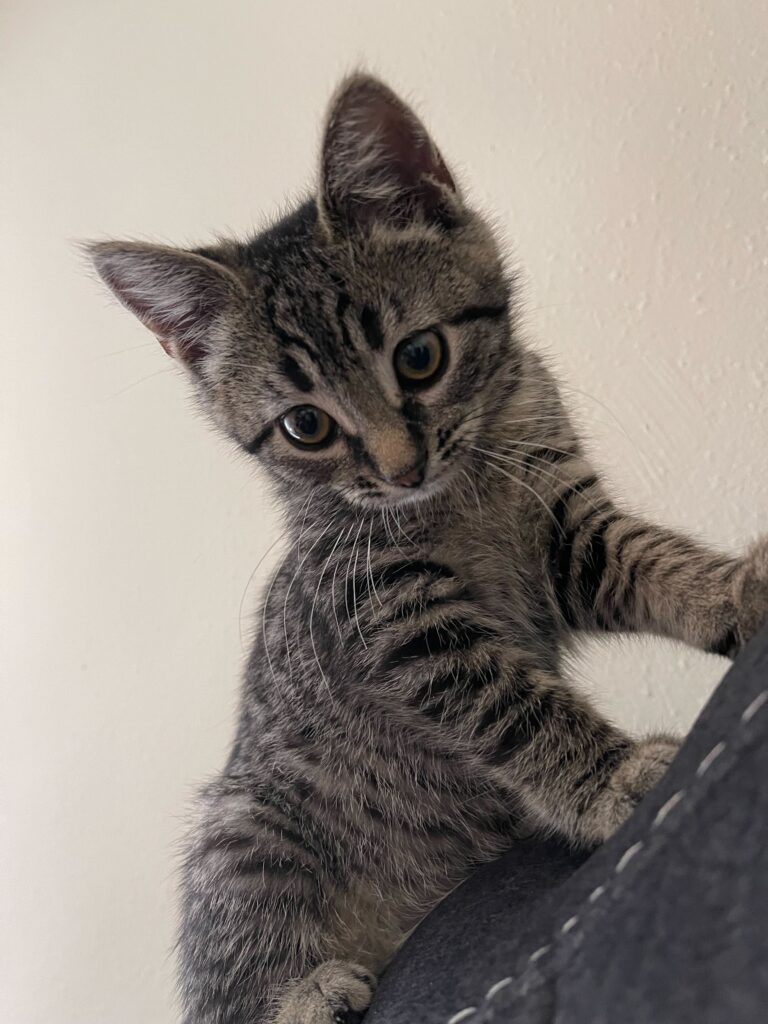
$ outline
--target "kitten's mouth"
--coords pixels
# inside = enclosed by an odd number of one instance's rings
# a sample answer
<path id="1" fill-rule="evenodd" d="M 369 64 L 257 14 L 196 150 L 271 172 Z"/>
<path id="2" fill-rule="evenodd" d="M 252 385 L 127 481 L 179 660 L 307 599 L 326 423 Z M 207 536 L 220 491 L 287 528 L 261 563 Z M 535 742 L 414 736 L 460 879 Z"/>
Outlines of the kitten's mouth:
<path id="1" fill-rule="evenodd" d="M 405 487 L 393 485 L 385 482 L 379 483 L 386 499 L 383 503 L 388 507 L 398 507 L 413 506 L 429 500 L 444 492 L 453 475 L 448 469 L 434 474 L 427 473 L 418 485 Z"/>
<path id="2" fill-rule="evenodd" d="M 416 486 L 406 487 L 394 485 L 377 478 L 375 491 L 354 492 L 351 496 L 353 504 L 371 509 L 395 510 L 409 507 L 413 508 L 434 498 L 445 491 L 450 473 L 444 472 L 437 477 L 427 478 Z"/>
<path id="3" fill-rule="evenodd" d="M 449 462 L 433 458 L 429 459 L 418 479 L 397 483 L 379 476 L 371 477 L 368 486 L 370 490 L 354 493 L 353 503 L 367 508 L 394 509 L 413 508 L 441 496 L 457 485 L 459 478 L 468 475 L 466 470 L 461 468 L 464 461 L 460 456 L 460 450 L 458 445 Z"/>

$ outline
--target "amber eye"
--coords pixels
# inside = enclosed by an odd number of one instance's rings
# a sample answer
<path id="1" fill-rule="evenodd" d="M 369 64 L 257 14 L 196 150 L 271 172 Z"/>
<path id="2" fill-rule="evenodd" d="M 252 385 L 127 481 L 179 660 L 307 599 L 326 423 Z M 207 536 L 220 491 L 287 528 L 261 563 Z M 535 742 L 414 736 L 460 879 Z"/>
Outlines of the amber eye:
<path id="1" fill-rule="evenodd" d="M 322 410 L 310 405 L 296 406 L 281 417 L 279 422 L 286 437 L 296 446 L 302 448 L 309 448 L 328 445 L 334 438 L 336 426 L 335 421 Z"/>
<path id="2" fill-rule="evenodd" d="M 443 340 L 434 330 L 417 332 L 399 343 L 394 355 L 394 364 L 397 376 L 402 384 L 407 387 L 425 386 L 432 383 L 443 366 L 445 359 L 445 348 Z"/>

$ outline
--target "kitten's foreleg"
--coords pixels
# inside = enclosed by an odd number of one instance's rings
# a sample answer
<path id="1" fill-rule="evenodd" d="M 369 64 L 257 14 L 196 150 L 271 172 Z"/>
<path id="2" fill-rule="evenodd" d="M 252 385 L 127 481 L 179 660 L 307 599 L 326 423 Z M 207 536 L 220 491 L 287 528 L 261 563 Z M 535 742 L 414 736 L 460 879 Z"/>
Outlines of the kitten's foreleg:
<path id="1" fill-rule="evenodd" d="M 490 771 L 495 783 L 508 787 L 514 798 L 521 797 L 531 814 L 544 828 L 554 830 L 578 843 L 592 844 L 606 839 L 661 777 L 677 749 L 677 740 L 664 736 L 634 741 L 604 719 L 548 662 L 547 650 L 513 645 L 505 634 L 504 625 L 493 620 L 447 568 L 430 562 L 414 565 L 414 578 L 404 586 L 401 574 L 389 593 L 385 577 L 381 584 L 387 625 L 367 652 L 376 686 L 361 688 L 367 699 L 381 700 L 386 716 L 421 734 L 424 742 L 462 758 L 472 771 Z"/>
<path id="2" fill-rule="evenodd" d="M 667 771 L 679 748 L 679 741 L 671 737 L 659 735 L 628 742 L 625 755 L 607 770 L 598 770 L 587 779 L 576 781 L 571 777 L 566 783 L 561 800 L 553 803 L 549 793 L 536 792 L 536 786 L 531 789 L 534 802 L 541 808 L 543 822 L 578 844 L 590 845 L 605 841 L 627 820 L 636 806 L 656 785 Z M 570 784 L 571 792 L 565 792 Z"/>
<path id="3" fill-rule="evenodd" d="M 737 613 L 736 618 L 737 641 L 736 650 L 750 640 L 768 620 L 768 538 L 764 537 L 751 548 L 740 562 L 735 575 L 734 590 Z"/>
<path id="4" fill-rule="evenodd" d="M 183 877 L 180 975 L 185 1024 L 355 1024 L 370 1003 L 376 982 L 370 966 L 351 962 L 356 951 L 350 950 L 350 962 L 332 958 L 343 944 L 332 932 L 334 917 L 328 910 L 343 880 L 336 878 L 313 842 L 305 840 L 300 825 L 286 814 L 288 793 L 255 798 L 222 779 L 207 791 L 202 819 L 188 850 Z"/>
<path id="5" fill-rule="evenodd" d="M 620 512 L 609 504 L 601 505 L 598 484 L 585 489 L 575 485 L 559 498 L 560 514 L 551 535 L 549 558 L 555 595 L 565 622 L 575 628 L 610 631 L 649 632 L 672 637 L 709 652 L 733 656 L 768 618 L 768 543 L 762 541 L 742 561 L 716 552 L 682 534 Z"/>
<path id="6" fill-rule="evenodd" d="M 493 764 L 498 778 L 507 782 L 521 796 L 540 825 L 562 835 L 580 845 L 594 845 L 610 837 L 630 815 L 637 804 L 659 782 L 677 752 L 680 741 L 664 734 L 634 740 L 603 719 L 589 704 L 572 691 L 565 680 L 549 673 L 533 670 L 524 677 L 512 672 L 508 677 L 509 694 L 502 700 L 506 711 L 483 740 L 485 757 Z"/>

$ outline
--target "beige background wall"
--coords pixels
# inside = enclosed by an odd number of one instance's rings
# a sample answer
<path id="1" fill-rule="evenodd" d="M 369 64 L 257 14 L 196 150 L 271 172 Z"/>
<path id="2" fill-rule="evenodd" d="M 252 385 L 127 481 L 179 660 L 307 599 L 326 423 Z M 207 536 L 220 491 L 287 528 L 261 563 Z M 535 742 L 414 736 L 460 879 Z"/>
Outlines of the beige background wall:
<path id="1" fill-rule="evenodd" d="M 626 0 L 584 3 L 429 0 L 261 2 L 6 0 L 0 12 L 0 225 L 2 502 L 2 926 L 0 1020 L 10 1024 L 161 1024 L 172 1021 L 173 854 L 189 793 L 223 761 L 250 612 L 273 555 L 255 569 L 277 532 L 260 480 L 190 415 L 183 383 L 152 338 L 97 290 L 74 256 L 71 240 L 108 234 L 203 242 L 216 230 L 249 230 L 304 187 L 312 173 L 321 111 L 339 75 L 363 59 L 415 99 L 478 204 L 495 213 L 523 268 L 527 331 L 559 364 L 615 487 L 641 508 L 725 546 L 740 545 L 768 524 L 766 323 L 768 319 L 768 19 L 759 0 Z M 657 642 L 589 649 L 574 670 L 620 720 L 634 728 L 688 726 L 722 672 L 724 664 Z"/>

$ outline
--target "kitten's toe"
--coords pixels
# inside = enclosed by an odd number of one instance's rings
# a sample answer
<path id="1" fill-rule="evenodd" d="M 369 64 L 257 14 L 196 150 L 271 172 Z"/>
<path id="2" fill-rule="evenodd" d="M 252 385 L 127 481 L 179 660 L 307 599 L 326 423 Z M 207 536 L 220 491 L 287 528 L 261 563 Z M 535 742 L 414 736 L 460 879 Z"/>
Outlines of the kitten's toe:
<path id="1" fill-rule="evenodd" d="M 768 538 L 762 538 L 750 550 L 745 557 L 736 581 L 736 593 L 738 649 L 749 641 L 768 620 Z"/>
<path id="2" fill-rule="evenodd" d="M 288 992 L 278 1012 L 275 1024 L 360 1024 L 375 992 L 376 979 L 365 967 L 345 961 L 331 960 L 321 964 L 308 976 L 295 984 Z"/>
<path id="3" fill-rule="evenodd" d="M 581 825 L 584 837 L 593 842 L 602 842 L 609 838 L 627 819 L 641 800 L 654 788 L 664 775 L 679 749 L 680 741 L 669 736 L 655 736 L 636 742 L 628 755 L 616 769 L 605 788 L 600 792 L 583 816 Z"/>

